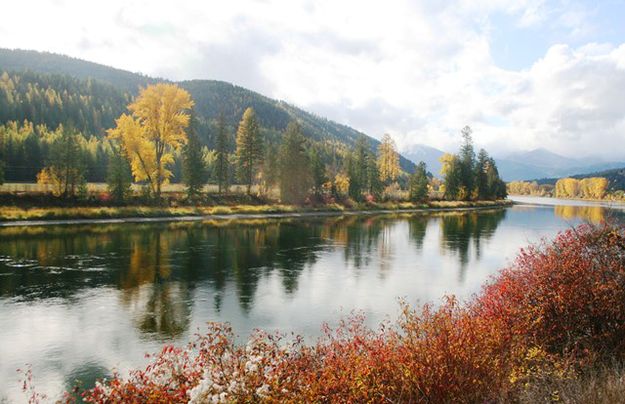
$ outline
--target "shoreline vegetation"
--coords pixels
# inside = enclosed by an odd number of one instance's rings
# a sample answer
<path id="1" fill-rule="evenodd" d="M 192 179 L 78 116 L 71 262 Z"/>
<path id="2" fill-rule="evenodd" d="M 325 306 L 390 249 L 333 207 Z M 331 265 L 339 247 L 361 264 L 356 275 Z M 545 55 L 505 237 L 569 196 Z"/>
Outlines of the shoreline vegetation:
<path id="1" fill-rule="evenodd" d="M 625 202 L 625 192 L 621 189 L 615 188 L 616 184 L 611 184 L 607 178 L 601 177 L 591 177 L 579 179 L 578 178 L 560 178 L 553 184 L 540 184 L 536 181 L 512 181 L 507 184 L 507 193 L 510 195 L 522 196 L 545 197 L 585 201 L 606 202 Z"/>
<path id="2" fill-rule="evenodd" d="M 201 124 L 190 93 L 172 83 L 158 83 L 143 88 L 104 136 L 88 138 L 70 125 L 59 125 L 53 130 L 29 122 L 0 125 L 0 186 L 4 180 L 26 182 L 36 180 L 37 184 L 24 187 L 30 190 L 8 194 L 0 193 L 0 221 L 203 216 L 237 214 L 265 214 L 334 211 L 353 211 L 450 208 L 502 204 L 508 194 L 495 162 L 484 149 L 474 151 L 471 127 L 465 126 L 461 131 L 462 141 L 459 152 L 442 156 L 441 180 L 429 173 L 425 163 L 401 165 L 402 160 L 392 136 L 384 134 L 379 142 L 362 134 L 350 138 L 349 145 L 334 139 L 324 139 L 321 133 L 307 133 L 299 120 L 291 120 L 271 136 L 261 124 L 265 118 L 250 106 L 245 109 L 234 133 L 221 114 L 211 131 Z M 95 167 L 106 170 L 106 190 L 94 190 L 86 180 Z M 32 155 L 31 150 L 39 149 L 37 170 L 17 175 L 15 169 Z M 173 180 L 183 182 L 182 192 L 167 192 Z M 13 189 L 15 182 L 5 188 Z"/>
<path id="3" fill-rule="evenodd" d="M 9 226 L 24 225 L 33 222 L 44 224 L 48 222 L 55 224 L 65 221 L 69 223 L 113 219 L 120 219 L 130 221 L 140 221 L 146 219 L 207 220 L 215 217 L 244 216 L 252 216 L 265 215 L 271 217 L 304 214 L 308 215 L 343 214 L 398 213 L 429 211 L 441 211 L 505 207 L 514 204 L 509 200 L 498 200 L 494 201 L 431 201 L 426 203 L 398 202 L 352 204 L 348 206 L 340 204 L 334 204 L 311 206 L 276 204 L 239 205 L 195 206 L 168 207 L 144 206 L 101 207 L 97 206 L 77 207 L 34 207 L 0 206 L 0 226 Z"/>
<path id="4" fill-rule="evenodd" d="M 521 249 L 515 261 L 485 284 L 479 293 L 462 303 L 452 296 L 444 298 L 441 303 L 414 307 L 402 301 L 399 320 L 386 322 L 375 328 L 367 327 L 364 315 L 356 313 L 344 319 L 335 327 L 323 326 L 324 334 L 314 343 L 306 343 L 301 337 L 257 332 L 245 344 L 237 343 L 234 331 L 228 324 L 211 323 L 186 346 L 167 345 L 151 356 L 148 366 L 123 374 L 113 371 L 110 377 L 85 390 L 78 388 L 67 392 L 62 402 L 74 402 L 78 398 L 91 403 L 120 402 L 429 402 L 585 402 L 610 403 L 625 390 L 624 364 L 625 355 L 625 227 L 605 223 L 597 226 L 583 225 L 562 232 L 553 239 Z M 24 389 L 35 400 L 43 396 L 35 388 L 36 378 L 26 371 Z"/>

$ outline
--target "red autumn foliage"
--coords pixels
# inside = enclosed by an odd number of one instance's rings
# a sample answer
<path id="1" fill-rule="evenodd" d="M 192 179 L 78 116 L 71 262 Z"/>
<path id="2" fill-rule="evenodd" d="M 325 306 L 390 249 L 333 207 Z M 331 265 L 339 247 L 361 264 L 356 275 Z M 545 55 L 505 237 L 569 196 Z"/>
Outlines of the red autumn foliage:
<path id="1" fill-rule="evenodd" d="M 402 304 L 402 317 L 395 325 L 383 324 L 377 331 L 366 328 L 362 316 L 353 316 L 333 330 L 326 329 L 325 336 L 312 346 L 304 344 L 299 338 L 284 339 L 278 336 L 258 332 L 245 346 L 235 344 L 232 330 L 224 324 L 209 324 L 209 331 L 185 348 L 165 347 L 146 369 L 133 371 L 127 379 L 117 375 L 82 394 L 86 402 L 260 402 L 486 402 L 514 396 L 529 383 L 547 375 L 563 378 L 575 371 L 606 361 L 625 359 L 625 230 L 605 224 L 597 227 L 586 225 L 559 234 L 555 240 L 522 250 L 515 263 L 488 283 L 480 294 L 464 305 L 448 297 L 438 308 L 428 305 L 418 311 Z"/>

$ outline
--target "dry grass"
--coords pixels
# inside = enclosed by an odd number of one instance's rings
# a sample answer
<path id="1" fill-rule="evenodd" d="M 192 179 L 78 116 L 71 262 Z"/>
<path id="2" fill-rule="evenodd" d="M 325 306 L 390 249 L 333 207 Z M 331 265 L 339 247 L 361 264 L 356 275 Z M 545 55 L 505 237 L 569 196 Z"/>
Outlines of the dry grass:
<path id="1" fill-rule="evenodd" d="M 400 210 L 423 209 L 449 209 L 479 207 L 491 207 L 508 205 L 510 201 L 490 201 L 468 202 L 457 201 L 459 202 L 432 202 L 428 204 L 416 204 L 407 202 L 397 203 L 357 204 L 347 207 L 337 204 L 332 204 L 316 206 L 300 206 L 276 204 L 249 205 L 241 204 L 229 206 L 211 206 L 167 207 L 145 206 L 110 207 L 37 207 L 27 208 L 16 206 L 0 206 L 0 221 L 47 220 L 129 218 L 201 216 L 243 214 L 305 213 L 310 212 L 335 212 L 369 210 Z"/>
<path id="2" fill-rule="evenodd" d="M 0 220 L 4 221 L 25 220 L 48 220 L 71 219 L 90 219 L 144 217 L 167 217 L 200 216 L 237 214 L 260 214 L 297 212 L 299 208 L 288 205 L 235 205 L 233 206 L 191 207 L 164 207 L 142 206 L 118 207 L 69 207 L 24 208 L 12 206 L 0 207 Z"/>
<path id="3" fill-rule="evenodd" d="M 566 379 L 555 378 L 545 380 L 529 385 L 526 390 L 519 395 L 518 402 L 524 404 L 563 402 L 573 404 L 606 404 L 625 403 L 625 367 L 621 364 L 590 371 L 585 374 Z"/>

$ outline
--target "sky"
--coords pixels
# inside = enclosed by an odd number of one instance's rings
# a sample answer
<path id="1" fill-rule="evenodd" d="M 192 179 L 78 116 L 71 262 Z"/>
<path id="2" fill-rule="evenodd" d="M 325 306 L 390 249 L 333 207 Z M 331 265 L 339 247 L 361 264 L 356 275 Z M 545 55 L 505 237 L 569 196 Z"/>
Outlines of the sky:
<path id="1" fill-rule="evenodd" d="M 389 132 L 403 152 L 421 143 L 451 152 L 458 148 L 462 126 L 472 126 L 475 143 L 497 155 L 543 147 L 566 156 L 583 157 L 597 156 L 607 160 L 625 159 L 625 0 L 584 1 L 566 0 L 502 0 L 414 1 L 318 0 L 138 1 L 10 0 L 3 3 L 3 18 L 0 27 L 0 47 L 30 49 L 60 53 L 136 72 L 175 80 L 192 79 L 216 79 L 230 82 L 291 103 L 379 138 Z"/>

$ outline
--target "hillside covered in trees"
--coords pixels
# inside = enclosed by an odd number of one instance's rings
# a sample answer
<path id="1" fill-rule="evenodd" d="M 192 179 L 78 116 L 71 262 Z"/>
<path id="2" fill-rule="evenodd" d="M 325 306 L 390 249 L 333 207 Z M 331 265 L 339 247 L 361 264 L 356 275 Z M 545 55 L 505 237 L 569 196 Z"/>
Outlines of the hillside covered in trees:
<path id="1" fill-rule="evenodd" d="M 106 151 L 109 147 L 104 140 L 106 130 L 114 126 L 114 119 L 124 112 L 129 101 L 138 94 L 140 88 L 153 83 L 165 81 L 61 55 L 32 51 L 0 49 L 0 132 L 6 133 L 3 147 L 7 156 L 5 171 L 5 181 L 35 181 L 34 173 L 40 170 L 48 156 L 44 133 L 56 131 L 61 124 L 78 133 L 91 145 L 92 163 L 87 165 L 88 181 L 104 181 L 102 165 L 106 165 Z M 317 146 L 325 162 L 330 163 L 332 159 L 342 160 L 348 151 L 354 147 L 363 134 L 349 127 L 314 115 L 282 101 L 274 100 L 244 88 L 223 82 L 210 80 L 192 80 L 176 83 L 182 88 L 188 91 L 193 99 L 197 133 L 200 145 L 212 149 L 216 147 L 219 119 L 222 115 L 228 133 L 233 135 L 244 111 L 250 106 L 256 111 L 260 128 L 270 147 L 276 146 L 289 121 L 298 121 L 302 134 Z M 400 156 L 400 168 L 406 172 L 414 172 L 415 164 Z M 174 167 L 174 182 L 182 179 L 181 166 Z M 376 149 L 380 143 L 377 139 L 366 137 L 370 147 Z M 230 151 L 234 150 L 234 136 L 229 142 Z"/>

